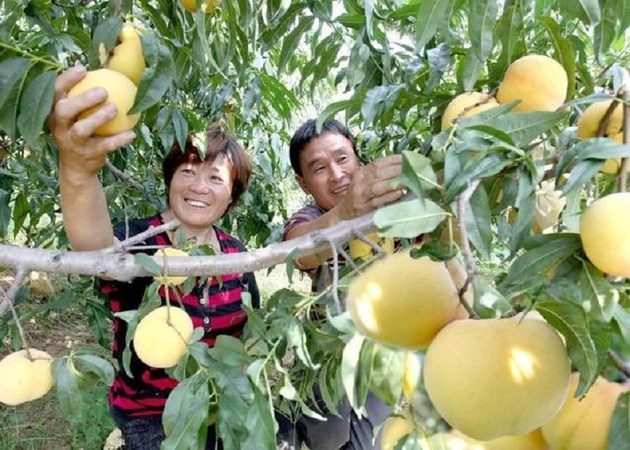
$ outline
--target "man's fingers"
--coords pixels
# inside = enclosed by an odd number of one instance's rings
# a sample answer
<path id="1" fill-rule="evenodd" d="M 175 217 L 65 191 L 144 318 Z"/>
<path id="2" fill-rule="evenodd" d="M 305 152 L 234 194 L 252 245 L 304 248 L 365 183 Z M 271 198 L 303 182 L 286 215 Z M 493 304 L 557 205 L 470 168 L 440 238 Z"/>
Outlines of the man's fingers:
<path id="1" fill-rule="evenodd" d="M 81 65 L 77 65 L 65 71 L 59 75 L 55 83 L 55 101 L 66 97 L 68 91 L 74 86 L 81 80 L 85 77 L 86 73 L 86 69 Z"/>
<path id="2" fill-rule="evenodd" d="M 378 197 L 382 196 L 391 192 L 398 191 L 402 191 L 400 190 L 404 187 L 400 184 L 394 183 L 389 179 L 387 180 L 380 181 L 372 184 L 369 191 L 371 198 Z"/>
<path id="3" fill-rule="evenodd" d="M 100 138 L 99 137 L 97 147 L 100 153 L 109 153 L 117 150 L 131 143 L 135 139 L 136 135 L 133 131 L 128 131 L 104 138 Z"/>
<path id="4" fill-rule="evenodd" d="M 92 114 L 86 118 L 78 121 L 71 126 L 71 132 L 73 136 L 79 139 L 86 139 L 93 135 L 96 129 L 115 117 L 117 113 L 117 107 L 113 104 L 107 104 L 101 107 L 100 107 Z"/>
<path id="5" fill-rule="evenodd" d="M 370 209 L 374 209 L 378 207 L 395 201 L 401 198 L 404 193 L 402 189 L 397 189 L 377 197 L 372 198 L 369 203 Z"/>
<path id="6" fill-rule="evenodd" d="M 380 168 L 391 166 L 402 166 L 402 155 L 398 154 L 388 156 L 379 158 L 373 161 L 370 165 L 375 167 Z"/>

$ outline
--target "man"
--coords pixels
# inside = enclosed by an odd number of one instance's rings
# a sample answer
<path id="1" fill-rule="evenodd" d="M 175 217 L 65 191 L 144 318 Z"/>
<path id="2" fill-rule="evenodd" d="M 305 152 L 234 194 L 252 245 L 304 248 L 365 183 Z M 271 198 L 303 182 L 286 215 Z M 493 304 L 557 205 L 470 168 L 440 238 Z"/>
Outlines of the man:
<path id="1" fill-rule="evenodd" d="M 285 226 L 283 238 L 287 240 L 307 234 L 365 214 L 383 205 L 399 199 L 403 194 L 401 187 L 392 181 L 402 172 L 402 157 L 398 155 L 380 158 L 362 167 L 358 157 L 354 136 L 341 123 L 335 120 L 324 123 L 319 134 L 314 120 L 309 120 L 302 125 L 292 137 L 290 145 L 290 160 L 297 181 L 303 190 L 313 198 L 314 202 L 306 206 L 292 216 Z M 367 417 L 359 419 L 345 399 L 339 409 L 340 417 L 328 414 L 325 422 L 301 416 L 297 426 L 299 439 L 304 441 L 309 448 L 323 450 L 379 448 L 373 445 L 373 428 L 384 420 L 390 412 L 389 407 L 370 394 L 366 404 Z M 324 290 L 331 283 L 330 251 L 324 251 L 315 255 L 300 258 L 296 263 L 299 269 L 308 273 L 313 280 L 313 290 L 317 292 Z"/>

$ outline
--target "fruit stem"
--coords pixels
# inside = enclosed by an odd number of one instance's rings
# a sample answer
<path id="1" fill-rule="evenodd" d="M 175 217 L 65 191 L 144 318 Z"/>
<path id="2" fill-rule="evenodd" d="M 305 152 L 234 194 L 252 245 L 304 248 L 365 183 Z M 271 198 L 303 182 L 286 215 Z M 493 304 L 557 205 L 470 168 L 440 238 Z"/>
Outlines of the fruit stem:
<path id="1" fill-rule="evenodd" d="M 353 230 L 354 234 L 362 241 L 368 245 L 375 251 L 377 255 L 381 255 L 386 253 L 385 252 L 383 248 L 369 239 L 366 234 L 362 232 L 357 230 Z"/>
<path id="2" fill-rule="evenodd" d="M 454 216 L 450 215 L 447 218 L 448 230 L 449 244 L 449 248 L 452 252 L 453 250 L 455 245 L 454 245 L 453 224 L 453 217 Z"/>
<path id="3" fill-rule="evenodd" d="M 467 303 L 463 297 L 467 285 L 473 282 L 476 269 L 474 257 L 470 246 L 468 234 L 465 225 L 465 220 L 467 209 L 470 199 L 480 183 L 480 179 L 473 181 L 468 181 L 468 187 L 460 195 L 458 199 L 458 226 L 460 234 L 462 252 L 465 260 L 465 266 L 467 274 L 467 279 L 462 289 L 459 293 L 460 304 L 464 307 L 472 318 L 478 318 L 478 316 L 474 311 Z"/>
<path id="4" fill-rule="evenodd" d="M 624 102 L 623 109 L 623 142 L 626 146 L 630 144 L 630 84 L 627 80 L 623 90 L 623 98 Z M 630 158 L 623 158 L 621 164 L 619 176 L 618 191 L 621 192 L 626 192 L 627 178 L 627 174 L 630 169 Z M 626 80 L 630 75 L 626 69 Z"/>
<path id="5" fill-rule="evenodd" d="M 602 117 L 599 122 L 596 137 L 604 137 L 606 134 L 606 130 L 613 113 L 619 103 L 619 99 L 618 98 L 621 92 L 619 92 L 615 98 L 614 98 Z"/>
<path id="6" fill-rule="evenodd" d="M 23 267 L 19 267 L 16 272 L 16 276 L 8 293 L 0 286 L 0 291 L 4 298 L 2 305 L 8 305 L 18 330 L 19 335 L 21 339 L 23 348 L 25 349 L 29 360 L 33 361 L 34 358 L 30 351 L 30 347 L 24 331 L 14 306 L 13 304 L 13 300 L 19 288 L 23 283 L 29 271 Z"/>
<path id="7" fill-rule="evenodd" d="M 338 289 L 339 267 L 338 256 L 337 249 L 335 244 L 332 240 L 328 240 L 330 246 L 333 258 L 333 271 L 332 288 L 331 286 L 333 300 L 334 300 L 337 309 L 337 313 L 340 314 L 343 312 L 338 294 Z"/>
<path id="8" fill-rule="evenodd" d="M 118 178 L 123 181 L 131 185 L 140 191 L 144 190 L 143 189 L 142 185 L 127 174 L 117 168 L 107 159 L 105 162 L 105 167 L 111 172 Z"/>
<path id="9" fill-rule="evenodd" d="M 353 260 L 351 256 L 342 248 L 344 247 L 340 245 L 338 248 L 338 251 L 344 259 L 352 268 L 354 272 L 358 272 L 359 268 Z"/>

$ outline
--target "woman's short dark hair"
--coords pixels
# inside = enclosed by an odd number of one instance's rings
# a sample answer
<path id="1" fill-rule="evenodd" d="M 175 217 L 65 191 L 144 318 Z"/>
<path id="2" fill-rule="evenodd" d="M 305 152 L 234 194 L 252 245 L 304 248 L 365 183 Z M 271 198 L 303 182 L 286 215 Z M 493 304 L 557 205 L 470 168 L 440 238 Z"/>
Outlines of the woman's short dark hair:
<path id="1" fill-rule="evenodd" d="M 300 165 L 300 154 L 312 139 L 316 138 L 326 133 L 330 133 L 342 135 L 350 141 L 354 152 L 358 155 L 354 136 L 350 132 L 342 123 L 334 119 L 324 122 L 320 131 L 318 134 L 315 120 L 311 119 L 300 126 L 291 139 L 290 144 L 290 160 L 292 168 L 297 175 L 302 176 L 303 174 Z"/>
<path id="2" fill-rule="evenodd" d="M 163 161 L 162 168 L 168 201 L 169 188 L 175 171 L 183 164 L 187 163 L 198 164 L 202 162 L 210 163 L 220 155 L 224 155 L 230 163 L 230 171 L 232 182 L 231 201 L 226 211 L 232 208 L 247 188 L 251 172 L 251 162 L 247 153 L 232 134 L 224 131 L 217 125 L 209 125 L 205 132 L 205 149 L 198 148 L 199 144 L 189 136 L 186 142 L 186 147 L 182 150 L 179 144 L 175 142 Z"/>

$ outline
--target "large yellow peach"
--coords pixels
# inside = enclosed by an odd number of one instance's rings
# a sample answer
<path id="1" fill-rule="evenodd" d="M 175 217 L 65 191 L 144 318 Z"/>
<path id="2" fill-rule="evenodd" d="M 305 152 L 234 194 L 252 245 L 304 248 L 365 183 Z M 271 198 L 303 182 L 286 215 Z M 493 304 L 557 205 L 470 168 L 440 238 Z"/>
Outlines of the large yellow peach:
<path id="1" fill-rule="evenodd" d="M 50 390 L 53 385 L 52 368 L 52 357 L 46 352 L 34 349 L 29 349 L 30 354 L 33 359 L 31 360 L 26 350 L 17 351 L 8 355 L 0 361 L 0 402 L 9 405 L 16 405 L 37 399 L 43 396 Z"/>
<path id="2" fill-rule="evenodd" d="M 611 194 L 598 199 L 585 209 L 582 215 L 580 225 L 580 236 L 584 250 L 589 260 L 600 270 L 611 275 L 623 277 L 630 277 L 630 235 L 629 228 L 630 206 L 630 193 L 625 192 Z"/>
<path id="3" fill-rule="evenodd" d="M 68 92 L 68 97 L 72 97 L 77 96 L 93 88 L 100 87 L 107 90 L 108 96 L 105 102 L 114 104 L 118 107 L 118 112 L 116 116 L 108 122 L 98 128 L 95 132 L 96 135 L 103 136 L 108 136 L 132 129 L 136 124 L 140 118 L 140 114 L 129 115 L 128 113 L 133 105 L 137 90 L 136 86 L 130 79 L 118 72 L 108 69 L 99 69 L 87 73 L 85 77 Z M 79 114 L 79 119 L 85 119 L 95 112 L 101 106 L 97 106 Z"/>
<path id="4" fill-rule="evenodd" d="M 221 0 L 206 0 L 202 7 L 203 11 L 207 14 L 209 14 L 213 12 L 219 4 Z M 185 9 L 190 12 L 195 12 L 197 8 L 197 0 L 180 0 L 180 2 Z"/>
<path id="5" fill-rule="evenodd" d="M 562 65 L 553 59 L 542 55 L 531 54 L 523 57 L 515 61 L 509 66 L 499 87 L 496 98 L 501 105 L 516 100 L 521 100 L 511 111 L 553 111 L 560 107 L 566 99 L 568 86 L 568 77 Z"/>
<path id="6" fill-rule="evenodd" d="M 423 367 L 425 387 L 430 398 L 440 415 L 452 426 L 470 437 L 483 441 L 493 440 L 503 436 L 524 434 L 534 430 L 552 418 L 562 406 L 568 387 L 570 372 L 570 363 L 564 346 L 556 331 L 543 321 L 525 318 L 521 321 L 511 319 L 458 320 L 447 325 L 435 338 L 427 351 Z"/>
<path id="7" fill-rule="evenodd" d="M 445 130 L 451 127 L 455 119 L 471 117 L 486 110 L 499 105 L 495 98 L 488 94 L 476 92 L 465 92 L 455 97 L 447 106 L 442 117 L 441 125 L 441 129 Z"/>
<path id="8" fill-rule="evenodd" d="M 352 281 L 348 293 L 347 302 L 351 317 L 359 331 L 378 342 L 383 344 L 411 349 L 425 349 L 440 329 L 460 315 L 462 307 L 459 303 L 458 290 L 444 262 L 434 262 L 428 257 L 415 259 L 406 251 L 387 256 L 376 262 Z"/>
<path id="9" fill-rule="evenodd" d="M 177 286 L 182 284 L 186 281 L 187 277 L 183 276 L 155 276 L 154 280 L 162 284 L 167 284 L 173 286 Z M 166 257 L 184 257 L 189 256 L 187 252 L 173 247 L 167 247 L 159 250 L 155 255 Z"/>
<path id="10" fill-rule="evenodd" d="M 134 333 L 133 346 L 140 360 L 149 366 L 157 368 L 166 368 L 175 366 L 186 352 L 186 347 L 193 331 L 193 324 L 189 315 L 183 310 L 174 306 L 162 306 L 152 311 L 140 320 Z"/>
<path id="11" fill-rule="evenodd" d="M 353 239 L 349 245 L 349 250 L 350 256 L 354 259 L 364 259 L 371 258 L 375 252 L 371 246 L 360 239 Z M 374 233 L 370 233 L 366 236 L 368 240 L 381 247 L 385 252 L 390 254 L 394 252 L 394 242 L 391 238 L 381 237 L 375 231 Z"/>
<path id="12" fill-rule="evenodd" d="M 594 103 L 585 109 L 578 121 L 577 128 L 577 136 L 582 139 L 597 137 L 600 123 L 613 100 L 609 100 Z M 603 132 L 602 136 L 607 137 L 619 143 L 623 143 L 622 122 L 623 124 L 623 107 L 621 102 L 618 102 L 608 120 L 607 126 Z M 601 171 L 607 173 L 616 173 L 619 169 L 621 159 L 610 158 L 606 161 Z"/>
<path id="13" fill-rule="evenodd" d="M 544 450 L 550 449 L 543 437 L 540 427 L 537 429 L 525 434 L 513 436 L 506 436 L 489 441 L 479 441 L 471 438 L 455 430 L 448 433 L 451 445 L 446 447 L 450 450 Z"/>
<path id="14" fill-rule="evenodd" d="M 546 441 L 550 444 L 553 450 L 606 450 L 612 415 L 618 397 L 628 389 L 619 384 L 611 382 L 600 376 L 583 399 L 575 398 L 575 392 L 578 385 L 579 373 L 572 373 L 570 385 L 564 406 L 556 416 L 542 427 L 542 432 Z"/>
<path id="15" fill-rule="evenodd" d="M 107 63 L 106 68 L 119 72 L 128 77 L 134 84 L 138 85 L 145 69 L 145 60 L 144 60 L 140 35 L 134 26 L 128 23 L 125 23 L 118 37 L 118 44 L 114 47 L 113 52 Z"/>

